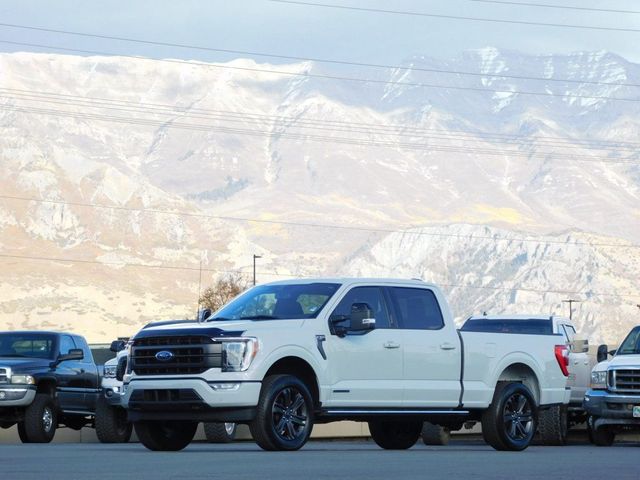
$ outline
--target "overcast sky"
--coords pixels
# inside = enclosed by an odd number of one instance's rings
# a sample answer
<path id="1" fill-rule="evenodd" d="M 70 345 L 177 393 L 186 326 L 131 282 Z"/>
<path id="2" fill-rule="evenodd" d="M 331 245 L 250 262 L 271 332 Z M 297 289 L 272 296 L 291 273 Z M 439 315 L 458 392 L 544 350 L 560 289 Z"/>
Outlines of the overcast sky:
<path id="1" fill-rule="evenodd" d="M 396 63 L 415 54 L 442 58 L 454 56 L 463 50 L 492 46 L 530 53 L 562 53 L 585 50 L 608 50 L 640 63 L 640 32 L 621 32 L 491 23 L 345 10 L 277 3 L 266 0 L 141 0 L 109 1 L 63 0 L 21 0 L 0 2 L 0 23 L 6 23 L 203 46 L 226 49 L 245 50 L 306 57 L 319 57 L 361 62 Z M 640 14 L 593 12 L 496 4 L 467 0 L 315 0 L 316 2 L 449 15 L 640 29 Z M 164 58 L 168 57 L 214 61 L 228 60 L 239 56 L 167 47 L 140 45 L 122 42 L 24 30 L 1 26 L 0 40 Z M 640 3 L 636 0 L 512 0 L 520 2 L 640 11 Z M 53 51 L 57 50 L 11 45 L 0 42 L 0 51 Z"/>

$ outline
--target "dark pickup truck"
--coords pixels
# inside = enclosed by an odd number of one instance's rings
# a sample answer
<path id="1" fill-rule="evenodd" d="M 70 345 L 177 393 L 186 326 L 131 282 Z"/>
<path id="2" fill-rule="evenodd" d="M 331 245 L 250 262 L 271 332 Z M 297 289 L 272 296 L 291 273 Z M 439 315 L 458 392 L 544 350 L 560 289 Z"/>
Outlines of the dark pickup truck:
<path id="1" fill-rule="evenodd" d="M 100 391 L 100 380 L 99 373 L 86 340 L 81 336 L 65 333 L 32 331 L 28 332 L 0 332 L 0 427 L 7 428 L 17 424 L 20 438 L 23 443 L 46 443 L 52 440 L 59 424 L 77 430 L 88 424 L 92 424 Z"/>

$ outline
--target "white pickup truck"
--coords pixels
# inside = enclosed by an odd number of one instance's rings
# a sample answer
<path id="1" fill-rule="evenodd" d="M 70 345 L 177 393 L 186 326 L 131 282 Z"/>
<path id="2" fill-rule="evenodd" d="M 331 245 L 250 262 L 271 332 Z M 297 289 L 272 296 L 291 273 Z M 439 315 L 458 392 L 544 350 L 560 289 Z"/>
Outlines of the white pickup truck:
<path id="1" fill-rule="evenodd" d="M 640 431 L 640 325 L 632 329 L 619 347 L 615 350 L 608 351 L 606 344 L 598 347 L 598 363 L 593 369 L 591 376 L 591 388 L 587 393 L 584 399 L 584 406 L 589 415 L 588 426 L 591 439 L 597 446 L 609 446 L 614 443 L 616 435 L 620 433 Z M 613 355 L 611 359 L 607 357 Z"/>
<path id="2" fill-rule="evenodd" d="M 588 354 L 589 345 L 587 340 L 578 337 L 575 327 L 570 319 L 558 316 L 530 315 L 487 315 L 470 317 L 461 328 L 462 332 L 483 332 L 540 335 L 556 334 L 562 336 L 562 341 L 568 348 L 568 378 L 567 384 L 571 391 L 570 401 L 568 405 L 558 405 L 540 412 L 538 429 L 541 443 L 545 445 L 562 445 L 566 444 L 568 430 L 571 426 L 586 422 L 587 416 L 583 406 L 583 400 L 586 392 L 589 387 L 591 370 L 596 362 L 595 357 Z"/>
<path id="3" fill-rule="evenodd" d="M 345 420 L 367 421 L 374 441 L 384 449 L 407 449 L 416 443 L 424 421 L 459 429 L 467 421 L 481 421 L 484 439 L 497 450 L 523 450 L 530 444 L 537 427 L 538 410 L 568 403 L 566 343 L 559 335 L 500 334 L 456 331 L 448 304 L 437 286 L 416 280 L 354 279 L 306 279 L 269 283 L 252 288 L 202 322 L 154 326 L 141 330 L 133 339 L 127 363 L 122 402 L 141 442 L 151 450 L 181 450 L 192 441 L 199 421 L 248 423 L 255 442 L 265 450 L 297 450 L 307 442 L 314 424 Z"/>

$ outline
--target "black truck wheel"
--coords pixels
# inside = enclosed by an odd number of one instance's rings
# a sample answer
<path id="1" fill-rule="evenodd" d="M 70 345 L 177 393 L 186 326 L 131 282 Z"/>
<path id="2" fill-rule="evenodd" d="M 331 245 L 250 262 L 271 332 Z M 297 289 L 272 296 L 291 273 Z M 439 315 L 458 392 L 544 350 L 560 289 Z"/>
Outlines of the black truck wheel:
<path id="1" fill-rule="evenodd" d="M 497 385 L 491 405 L 482 415 L 482 433 L 486 442 L 497 450 L 521 451 L 529 446 L 536 431 L 537 417 L 537 410 L 533 396 L 528 388 L 520 383 L 510 383 L 504 382 Z"/>
<path id="2" fill-rule="evenodd" d="M 206 438 L 209 443 L 230 443 L 234 441 L 236 433 L 236 424 L 228 422 L 226 423 L 211 422 L 209 423 L 204 423 L 204 430 Z"/>
<path id="3" fill-rule="evenodd" d="M 558 446 L 567 445 L 568 425 L 567 410 L 565 406 L 555 405 L 548 409 L 540 411 L 538 417 L 538 432 L 540 436 L 540 444 L 548 446 Z"/>
<path id="4" fill-rule="evenodd" d="M 438 446 L 448 445 L 450 438 L 450 430 L 449 428 L 427 422 L 424 422 L 421 433 L 422 438 L 424 445 L 440 445 Z"/>
<path id="5" fill-rule="evenodd" d="M 141 443 L 150 450 L 155 451 L 178 451 L 183 449 L 190 444 L 195 435 L 198 423 L 196 422 L 170 421 L 142 421 L 133 423 L 137 435 Z"/>
<path id="6" fill-rule="evenodd" d="M 376 420 L 368 422 L 369 429 L 372 437 L 376 444 L 382 448 L 394 450 L 408 449 L 415 445 L 421 433 L 423 426 L 423 422 L 419 421 L 395 420 Z"/>
<path id="7" fill-rule="evenodd" d="M 249 425 L 252 436 L 258 445 L 265 450 L 273 451 L 298 450 L 307 442 L 313 427 L 313 403 L 311 395 L 306 385 L 296 377 L 289 375 L 273 375 L 266 378 L 263 382 L 255 419 Z"/>
<path id="8" fill-rule="evenodd" d="M 101 443 L 127 443 L 131 437 L 132 429 L 132 425 L 127 419 L 127 411 L 120 407 L 109 405 L 102 395 L 98 400 L 96 405 L 95 422 L 96 433 L 98 438 Z"/>
<path id="9" fill-rule="evenodd" d="M 24 420 L 18 424 L 18 431 L 20 439 L 24 443 L 49 443 L 54 437 L 57 426 L 57 410 L 54 402 L 50 395 L 42 393 L 37 393 L 34 400 L 25 410 Z"/>
<path id="10" fill-rule="evenodd" d="M 616 434 L 608 427 L 606 426 L 602 426 L 592 430 L 591 435 L 592 435 L 593 443 L 597 446 L 609 447 L 614 444 Z"/>

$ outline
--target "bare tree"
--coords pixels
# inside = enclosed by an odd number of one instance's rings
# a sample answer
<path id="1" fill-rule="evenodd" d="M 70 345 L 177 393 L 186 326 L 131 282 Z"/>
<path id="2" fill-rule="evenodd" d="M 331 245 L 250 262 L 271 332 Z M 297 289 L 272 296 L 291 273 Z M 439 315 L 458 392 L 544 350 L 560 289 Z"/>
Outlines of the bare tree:
<path id="1" fill-rule="evenodd" d="M 214 312 L 223 306 L 233 298 L 241 293 L 249 287 L 249 283 L 245 277 L 239 272 L 233 272 L 220 278 L 211 286 L 206 288 L 202 293 L 199 300 L 200 309 L 209 309 Z"/>

